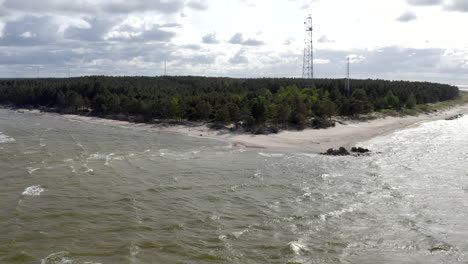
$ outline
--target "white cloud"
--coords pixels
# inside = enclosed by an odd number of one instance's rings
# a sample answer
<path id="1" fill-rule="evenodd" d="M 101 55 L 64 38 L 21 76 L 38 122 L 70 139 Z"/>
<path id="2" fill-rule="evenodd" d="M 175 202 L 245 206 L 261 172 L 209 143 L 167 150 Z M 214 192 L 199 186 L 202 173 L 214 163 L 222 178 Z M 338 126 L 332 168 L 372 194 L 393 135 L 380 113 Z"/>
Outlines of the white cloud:
<path id="1" fill-rule="evenodd" d="M 314 64 L 329 64 L 331 61 L 327 59 L 314 59 Z"/>
<path id="2" fill-rule="evenodd" d="M 297 77 L 301 76 L 305 32 L 303 22 L 308 14 L 312 13 L 314 19 L 315 75 L 319 77 L 343 77 L 346 57 L 351 54 L 354 75 L 364 78 L 402 78 L 448 82 L 468 83 L 467 68 L 468 36 L 461 25 L 468 25 L 468 20 L 465 11 L 467 1 L 457 0 L 406 0 L 386 1 L 364 0 L 347 1 L 273 0 L 95 0 L 47 0 L 37 1 L 15 0 L 0 1 L 0 68 L 6 77 L 29 76 L 30 72 L 25 65 L 48 65 L 42 72 L 52 76 L 63 73 L 60 69 L 65 65 L 71 65 L 75 74 L 133 74 L 137 71 L 141 74 L 155 75 L 162 72 L 163 61 L 167 61 L 172 73 L 255 77 Z M 456 78 L 449 72 L 457 72 Z"/>
<path id="3" fill-rule="evenodd" d="M 26 32 L 22 33 L 20 36 L 23 38 L 32 38 L 36 36 L 37 35 L 29 31 Z"/>

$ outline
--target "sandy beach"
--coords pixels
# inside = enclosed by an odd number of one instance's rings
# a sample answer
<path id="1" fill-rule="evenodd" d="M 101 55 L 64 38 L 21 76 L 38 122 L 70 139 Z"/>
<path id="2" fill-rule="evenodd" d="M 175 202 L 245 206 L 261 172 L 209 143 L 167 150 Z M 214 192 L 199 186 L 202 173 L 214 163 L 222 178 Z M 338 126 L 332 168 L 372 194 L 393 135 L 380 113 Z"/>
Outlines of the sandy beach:
<path id="1" fill-rule="evenodd" d="M 79 121 L 103 125 L 134 128 L 157 132 L 173 133 L 196 137 L 203 137 L 227 142 L 236 147 L 259 148 L 278 150 L 295 151 L 309 153 L 317 153 L 324 152 L 330 148 L 337 148 L 342 147 L 350 148 L 375 137 L 382 136 L 400 130 L 417 125 L 423 122 L 441 120 L 460 114 L 468 114 L 468 105 L 461 105 L 447 110 L 429 114 L 422 114 L 418 116 L 394 117 L 389 117 L 366 121 L 346 121 L 342 124 L 338 123 L 332 128 L 316 130 L 314 129 L 308 129 L 301 131 L 283 131 L 277 134 L 261 135 L 255 135 L 248 133 L 231 132 L 227 130 L 217 130 L 211 129 L 205 124 L 189 126 L 176 125 L 172 126 L 141 123 L 134 123 L 94 117 L 75 115 L 60 115 L 69 120 Z M 24 109 L 19 111 L 26 111 L 41 114 L 38 110 L 29 111 Z"/>

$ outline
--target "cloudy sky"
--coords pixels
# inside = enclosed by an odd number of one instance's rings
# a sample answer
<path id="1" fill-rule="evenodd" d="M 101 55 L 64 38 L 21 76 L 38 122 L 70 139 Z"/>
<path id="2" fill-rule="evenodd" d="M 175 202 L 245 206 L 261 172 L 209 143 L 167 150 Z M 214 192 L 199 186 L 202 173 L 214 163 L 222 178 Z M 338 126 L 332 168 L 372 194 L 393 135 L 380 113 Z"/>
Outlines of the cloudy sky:
<path id="1" fill-rule="evenodd" d="M 248 77 L 300 77 L 302 73 L 302 59 L 305 33 L 304 22 L 309 13 L 314 17 L 315 77 L 343 78 L 345 74 L 345 60 L 348 55 L 352 58 L 352 77 L 357 78 L 376 78 L 433 81 L 454 84 L 468 84 L 468 0 L 236 0 L 0 0 L 0 77 L 36 77 L 38 73 L 42 77 L 67 77 L 69 71 L 72 76 L 87 75 L 160 75 L 164 73 L 164 61 L 167 61 L 167 73 L 171 75 L 190 75 Z"/>

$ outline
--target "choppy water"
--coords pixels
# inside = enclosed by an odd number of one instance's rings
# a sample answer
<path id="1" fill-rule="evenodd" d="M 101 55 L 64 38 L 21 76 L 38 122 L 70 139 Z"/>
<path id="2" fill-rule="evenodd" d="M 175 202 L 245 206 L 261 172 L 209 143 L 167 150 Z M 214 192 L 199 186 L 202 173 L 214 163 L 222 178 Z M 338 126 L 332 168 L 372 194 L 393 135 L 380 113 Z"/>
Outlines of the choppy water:
<path id="1" fill-rule="evenodd" d="M 75 263 L 79 264 L 106 263 L 438 263 L 468 263 L 468 118 L 451 121 L 436 121 L 367 142 L 362 145 L 384 153 L 363 157 L 326 157 L 313 154 L 289 153 L 237 149 L 215 141 L 130 129 L 68 121 L 59 116 L 24 114 L 0 109 L 0 263 Z"/>

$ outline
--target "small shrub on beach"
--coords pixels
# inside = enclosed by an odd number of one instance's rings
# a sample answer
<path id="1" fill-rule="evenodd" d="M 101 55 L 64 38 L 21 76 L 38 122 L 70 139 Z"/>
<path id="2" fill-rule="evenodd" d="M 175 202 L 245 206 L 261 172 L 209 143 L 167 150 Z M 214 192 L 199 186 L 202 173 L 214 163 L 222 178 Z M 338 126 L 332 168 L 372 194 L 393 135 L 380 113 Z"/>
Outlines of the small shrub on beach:
<path id="1" fill-rule="evenodd" d="M 417 111 L 414 109 L 404 109 L 403 111 L 402 109 L 401 115 L 406 116 L 410 115 L 411 116 L 417 116 L 419 115 Z"/>
<path id="2" fill-rule="evenodd" d="M 417 109 L 418 109 L 423 112 L 425 113 L 429 113 L 433 111 L 432 107 L 428 105 L 424 104 L 420 104 L 422 105 L 417 105 Z"/>

